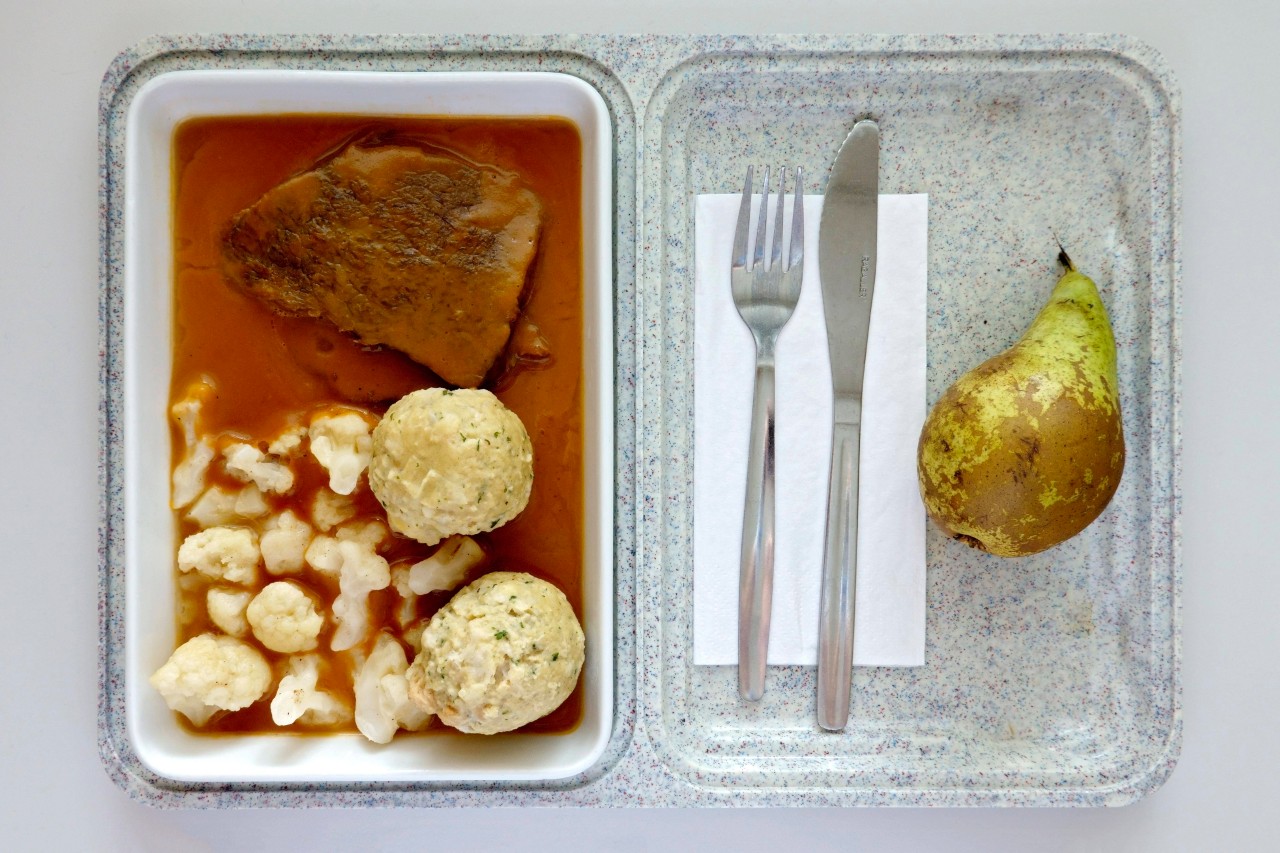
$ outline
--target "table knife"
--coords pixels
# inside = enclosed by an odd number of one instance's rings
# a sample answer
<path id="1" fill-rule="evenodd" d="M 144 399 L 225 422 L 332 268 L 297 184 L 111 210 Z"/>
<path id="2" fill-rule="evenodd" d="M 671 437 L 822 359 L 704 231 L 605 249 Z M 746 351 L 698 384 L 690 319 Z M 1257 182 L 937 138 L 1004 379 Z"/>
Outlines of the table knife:
<path id="1" fill-rule="evenodd" d="M 819 265 L 833 387 L 833 437 L 827 513 L 826 547 L 821 590 L 817 687 L 817 721 L 824 730 L 839 731 L 848 720 L 852 674 L 857 547 L 859 449 L 865 361 L 876 273 L 879 151 L 879 131 L 876 122 L 864 119 L 856 124 L 840 148 L 827 185 L 819 230 Z"/>

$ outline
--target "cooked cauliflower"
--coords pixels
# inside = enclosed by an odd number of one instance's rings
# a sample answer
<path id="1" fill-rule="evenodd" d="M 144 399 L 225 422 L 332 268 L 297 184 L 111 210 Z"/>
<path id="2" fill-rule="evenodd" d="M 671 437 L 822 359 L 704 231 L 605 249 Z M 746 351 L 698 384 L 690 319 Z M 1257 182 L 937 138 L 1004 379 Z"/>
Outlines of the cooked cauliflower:
<path id="1" fill-rule="evenodd" d="M 264 492 L 279 494 L 286 494 L 292 490 L 294 483 L 294 474 L 288 466 L 282 463 L 268 459 L 257 447 L 247 443 L 233 443 L 223 449 L 224 465 L 229 474 L 242 482 L 251 482 Z"/>
<path id="2" fill-rule="evenodd" d="M 215 485 L 206 490 L 191 507 L 187 514 L 187 518 L 205 528 L 233 524 L 240 521 L 258 518 L 271 511 L 257 485 L 250 484 L 238 491 L 234 491 Z"/>
<path id="3" fill-rule="evenodd" d="M 364 640 L 369 628 L 369 614 L 368 597 L 371 592 L 387 588 L 391 581 L 389 565 L 386 559 L 377 554 L 373 547 L 362 542 L 349 540 L 337 542 L 342 561 L 339 576 L 340 593 L 333 602 L 332 609 L 337 626 L 331 641 L 331 648 L 336 651 L 349 649 Z"/>
<path id="4" fill-rule="evenodd" d="M 290 657 L 286 674 L 282 677 L 276 694 L 270 704 L 272 719 L 276 725 L 287 726 L 299 722 L 304 725 L 334 725 L 351 720 L 352 708 L 334 694 L 318 689 L 319 657 L 313 654 Z"/>
<path id="5" fill-rule="evenodd" d="M 172 406 L 171 414 L 181 428 L 186 451 L 183 458 L 174 469 L 173 476 L 172 505 L 174 509 L 185 508 L 204 490 L 207 472 L 216 454 L 212 441 L 208 436 L 198 435 L 201 411 L 204 403 L 215 390 L 209 380 L 203 379 L 189 386 L 183 398 Z"/>
<path id="6" fill-rule="evenodd" d="M 238 493 L 215 484 L 202 493 L 186 514 L 186 519 L 193 522 L 204 528 L 232 524 L 241 519 L 234 510 Z"/>
<path id="7" fill-rule="evenodd" d="M 353 522 L 341 525 L 334 533 L 335 537 L 341 541 L 354 541 L 377 550 L 385 544 L 390 535 L 386 525 L 376 518 L 361 522 Z"/>
<path id="8" fill-rule="evenodd" d="M 207 600 L 205 609 L 200 608 L 202 601 L 201 596 L 208 588 L 208 579 L 197 573 L 180 573 L 176 579 L 176 584 L 179 594 L 178 621 L 180 625 L 187 626 L 204 617 L 207 612 Z"/>
<path id="9" fill-rule="evenodd" d="M 246 616 L 255 637 L 269 650 L 285 653 L 308 651 L 315 648 L 324 619 L 317 611 L 315 598 L 297 584 L 287 581 L 277 581 L 266 586 L 247 606 Z"/>
<path id="10" fill-rule="evenodd" d="M 353 517 L 356 511 L 353 500 L 349 497 L 341 495 L 327 488 L 320 488 L 313 497 L 311 507 L 311 519 L 316 528 L 322 531 L 327 531 Z"/>
<path id="11" fill-rule="evenodd" d="M 172 505 L 174 509 L 181 509 L 189 505 L 200 493 L 204 488 L 207 472 L 215 456 L 215 450 L 207 438 L 202 437 L 189 447 L 186 455 L 173 470 L 173 492 Z"/>
<path id="12" fill-rule="evenodd" d="M 178 568 L 183 572 L 196 571 L 209 578 L 235 584 L 250 585 L 256 582 L 258 561 L 260 555 L 256 535 L 247 528 L 219 526 L 200 531 L 187 537 L 178 550 Z"/>
<path id="13" fill-rule="evenodd" d="M 467 572 L 479 565 L 484 559 L 484 552 L 475 540 L 467 536 L 453 536 L 443 542 L 435 553 L 412 566 L 409 572 L 408 585 L 415 594 L 422 595 L 435 591 L 451 591 L 460 585 Z"/>
<path id="14" fill-rule="evenodd" d="M 286 510 L 267 521 L 260 539 L 260 548 L 265 568 L 272 575 L 296 574 L 304 566 L 306 550 L 312 539 L 313 531 L 310 525 L 291 510 Z"/>
<path id="15" fill-rule="evenodd" d="M 412 622 L 406 626 L 402 626 L 402 632 L 401 636 L 404 642 L 408 644 L 413 650 L 415 655 L 421 655 L 422 651 L 422 637 L 426 627 L 429 623 L 429 619 L 421 619 Z"/>
<path id="16" fill-rule="evenodd" d="M 195 725 L 202 726 L 219 710 L 235 711 L 246 707 L 265 695 L 272 678 L 271 669 L 263 655 L 251 645 L 235 638 L 207 633 L 188 640 L 176 649 L 165 664 L 150 677 L 149 681 L 161 694 L 170 708 L 184 714 Z"/>
<path id="17" fill-rule="evenodd" d="M 285 459 L 294 459 L 302 453 L 302 443 L 308 432 L 307 427 L 297 426 L 292 426 L 273 439 L 268 446 L 268 454 Z"/>
<path id="18" fill-rule="evenodd" d="M 318 571 L 330 575 L 339 575 L 344 560 L 338 545 L 342 542 L 352 542 L 376 552 L 385 542 L 389 535 L 386 526 L 376 519 L 363 522 L 357 522 L 341 526 L 330 535 L 316 535 L 306 549 L 304 557 L 307 563 Z"/>
<path id="19" fill-rule="evenodd" d="M 403 630 L 407 628 L 417 617 L 417 603 L 419 596 L 413 592 L 409 585 L 409 573 L 411 564 L 407 562 L 398 562 L 390 566 L 391 580 L 391 585 L 396 591 L 400 601 L 395 613 L 396 624 Z"/>
<path id="20" fill-rule="evenodd" d="M 555 710 L 573 690 L 584 660 L 584 634 L 567 599 L 557 587 L 525 573 L 498 572 L 487 574 L 460 590 L 429 622 L 421 637 L 422 650 L 408 671 L 410 695 L 423 710 L 437 714 L 443 722 L 467 733 L 492 734 L 513 730 Z"/>
<path id="21" fill-rule="evenodd" d="M 403 647 L 389 634 L 382 632 L 378 636 L 372 653 L 357 671 L 354 682 L 355 700 L 355 720 L 358 730 L 372 742 L 382 744 L 390 742 L 396 731 L 401 728 L 411 731 L 419 730 L 429 721 L 430 715 L 409 699 L 406 677 L 408 663 Z"/>
<path id="22" fill-rule="evenodd" d="M 245 612 L 248 605 L 253 596 L 252 592 L 221 587 L 210 587 L 206 594 L 206 608 L 210 620 L 215 626 L 228 635 L 235 637 L 242 637 L 248 633 L 249 627 Z"/>
<path id="23" fill-rule="evenodd" d="M 236 514 L 247 519 L 259 518 L 268 514 L 270 509 L 260 488 L 256 483 L 250 483 L 240 490 L 236 497 L 233 509 Z"/>
<path id="24" fill-rule="evenodd" d="M 521 420 L 488 391 L 467 389 L 453 391 L 437 388 L 412 392 L 392 405 L 373 432 L 373 450 L 369 470 L 370 485 L 386 511 L 392 529 L 431 546 L 452 534 L 471 534 L 492 530 L 515 518 L 528 503 L 533 477 L 532 444 Z"/>
<path id="25" fill-rule="evenodd" d="M 309 432 L 311 453 L 330 475 L 329 486 L 336 494 L 349 495 L 354 491 L 360 476 L 369 465 L 371 452 L 370 421 L 363 415 L 352 410 L 340 413 L 321 414 L 312 419 Z"/>
<path id="26" fill-rule="evenodd" d="M 417 617 L 417 601 L 420 596 L 435 591 L 452 591 L 460 585 L 467 572 L 481 563 L 484 558 L 484 552 L 474 540 L 465 536 L 455 536 L 448 539 L 427 559 L 414 563 L 398 563 L 391 568 L 392 582 L 401 600 L 395 613 L 396 623 L 405 630 Z"/>
<path id="27" fill-rule="evenodd" d="M 316 535 L 306 549 L 304 557 L 306 562 L 314 569 L 324 574 L 336 576 L 342 568 L 343 559 L 338 546 L 340 541 L 335 537 L 326 535 Z"/>

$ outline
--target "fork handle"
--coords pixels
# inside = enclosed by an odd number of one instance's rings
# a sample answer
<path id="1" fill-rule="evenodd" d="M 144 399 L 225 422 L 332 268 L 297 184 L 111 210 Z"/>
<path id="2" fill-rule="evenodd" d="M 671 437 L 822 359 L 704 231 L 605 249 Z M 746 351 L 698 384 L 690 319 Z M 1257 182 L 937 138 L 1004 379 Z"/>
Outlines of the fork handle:
<path id="1" fill-rule="evenodd" d="M 819 724 L 824 730 L 835 731 L 843 729 L 848 720 L 852 677 L 857 553 L 857 524 L 860 424 L 837 421 L 834 426 L 828 503 L 826 553 L 823 571 L 821 593 L 817 685 L 817 715 Z"/>
<path id="2" fill-rule="evenodd" d="M 757 701 L 763 696 L 769 638 L 775 545 L 775 476 L 774 459 L 775 425 L 775 376 L 773 363 L 760 360 L 756 366 L 740 569 L 738 654 L 740 695 L 746 700 Z"/>

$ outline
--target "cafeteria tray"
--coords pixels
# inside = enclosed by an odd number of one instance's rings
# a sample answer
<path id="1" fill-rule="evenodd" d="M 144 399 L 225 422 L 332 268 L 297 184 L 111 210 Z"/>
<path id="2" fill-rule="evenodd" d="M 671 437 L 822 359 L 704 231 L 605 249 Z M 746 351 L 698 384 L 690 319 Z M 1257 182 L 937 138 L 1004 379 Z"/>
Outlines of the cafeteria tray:
<path id="1" fill-rule="evenodd" d="M 121 53 L 105 73 L 100 99 L 101 315 L 100 751 L 109 776 L 133 798 L 163 807 L 342 806 L 1120 805 L 1139 799 L 1166 780 L 1180 752 L 1180 433 L 1179 96 L 1170 71 L 1153 49 L 1124 36 L 200 36 L 154 37 Z M 612 738 L 601 760 L 579 776 L 550 782 L 182 784 L 151 774 L 131 751 L 124 727 L 120 372 L 123 143 L 129 103 L 140 86 L 169 70 L 240 68 L 423 71 L 555 70 L 581 77 L 604 97 L 614 124 L 616 704 Z M 698 193 L 735 192 L 746 164 L 763 159 L 804 166 L 809 192 L 820 192 L 840 141 L 854 118 L 869 114 L 881 121 L 881 191 L 930 194 L 927 396 L 931 403 L 958 374 L 1015 339 L 1052 286 L 1057 238 L 1098 282 L 1115 327 L 1128 453 L 1123 481 L 1109 509 L 1085 533 L 1038 556 L 1001 561 L 929 532 L 925 666 L 856 669 L 851 725 L 841 734 L 822 733 L 814 722 L 814 669 L 775 667 L 761 704 L 739 702 L 734 668 L 693 666 L 693 201 Z"/>

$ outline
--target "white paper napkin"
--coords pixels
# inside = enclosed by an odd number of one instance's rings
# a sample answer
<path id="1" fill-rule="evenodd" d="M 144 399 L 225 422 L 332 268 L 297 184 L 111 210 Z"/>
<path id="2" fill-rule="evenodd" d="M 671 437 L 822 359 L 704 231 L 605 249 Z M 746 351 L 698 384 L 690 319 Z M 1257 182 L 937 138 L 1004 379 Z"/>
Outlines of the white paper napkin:
<path id="1" fill-rule="evenodd" d="M 925 661 L 925 515 L 916 480 L 916 445 L 925 414 L 927 218 L 927 194 L 880 197 L 877 270 L 867 358 L 862 427 L 854 663 L 863 666 L 919 666 Z M 754 371 L 754 342 L 731 300 L 729 265 L 740 196 L 700 195 L 696 202 L 695 407 L 694 664 L 736 665 L 739 568 Z M 780 335 L 776 359 L 776 549 L 769 664 L 816 665 L 820 584 L 824 556 L 831 428 L 831 378 L 817 252 L 822 196 L 805 197 L 805 259 L 802 292 L 793 316 Z"/>

